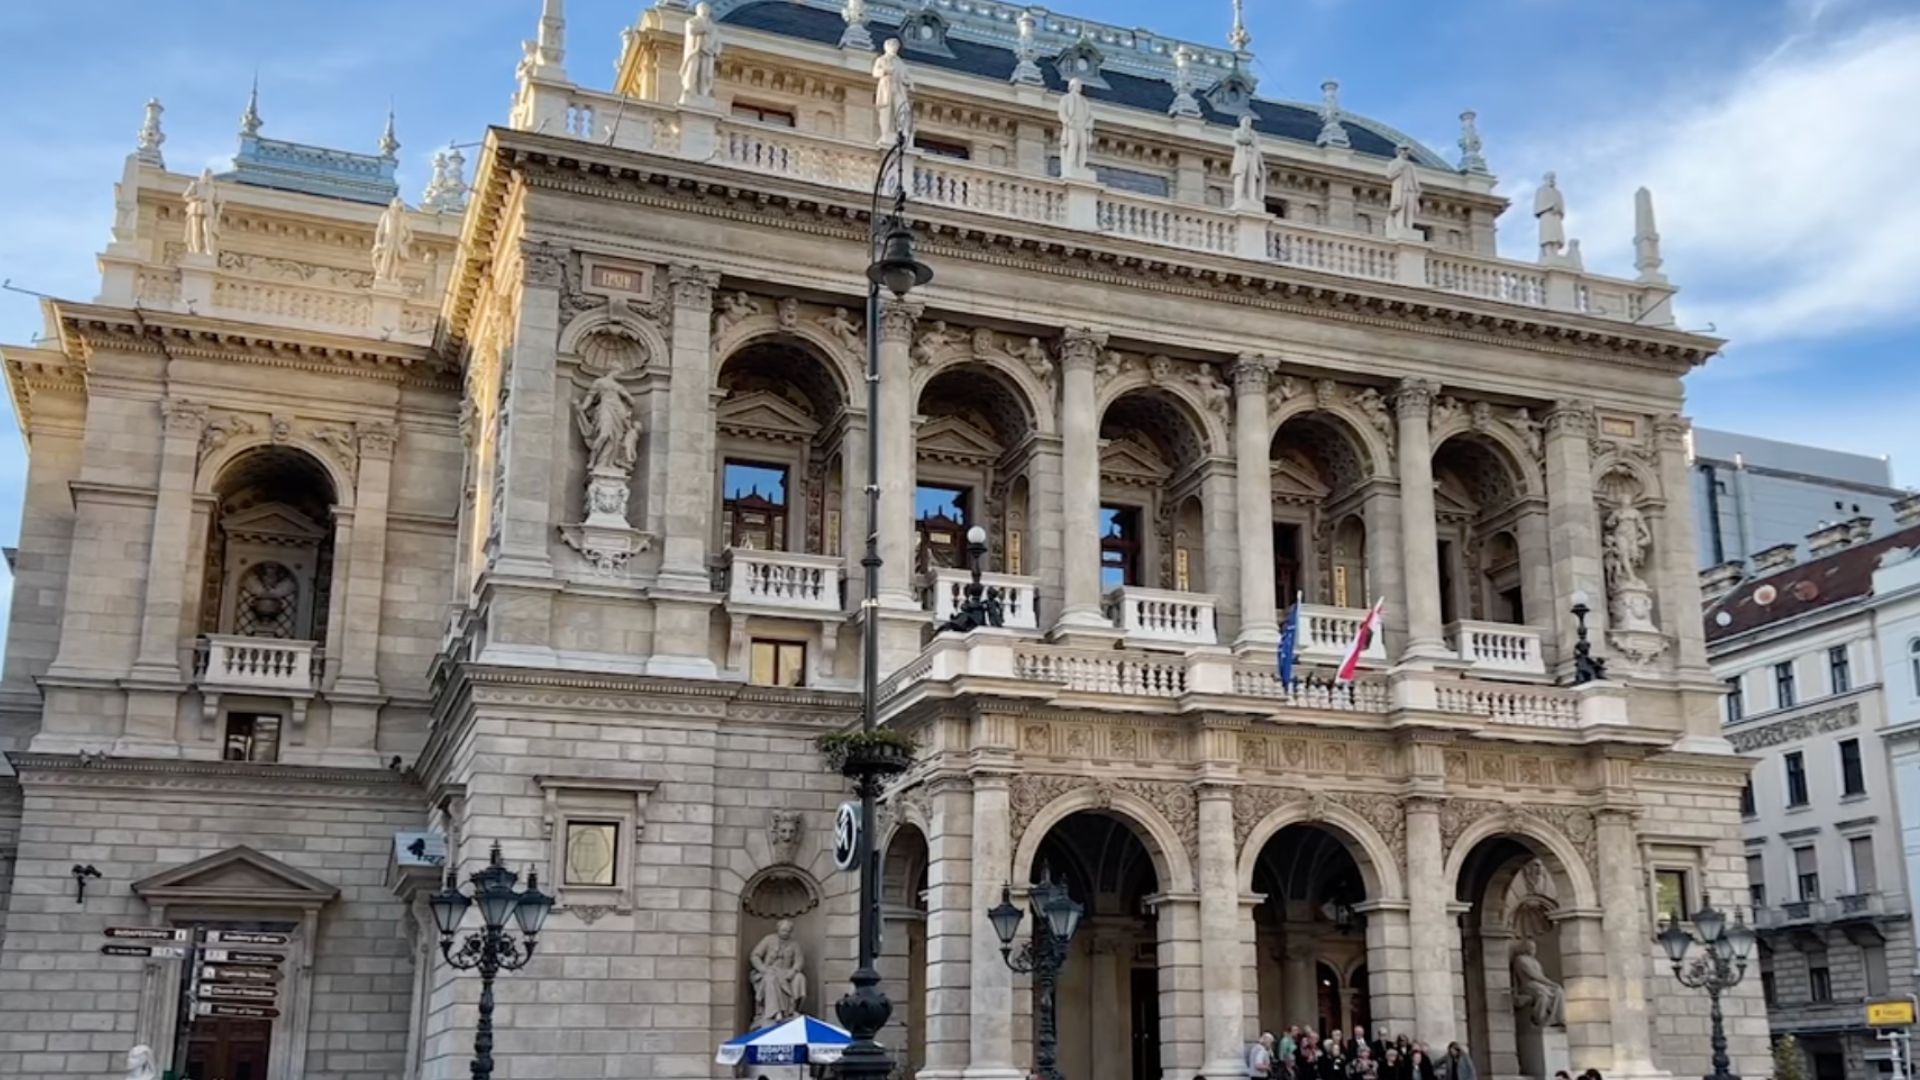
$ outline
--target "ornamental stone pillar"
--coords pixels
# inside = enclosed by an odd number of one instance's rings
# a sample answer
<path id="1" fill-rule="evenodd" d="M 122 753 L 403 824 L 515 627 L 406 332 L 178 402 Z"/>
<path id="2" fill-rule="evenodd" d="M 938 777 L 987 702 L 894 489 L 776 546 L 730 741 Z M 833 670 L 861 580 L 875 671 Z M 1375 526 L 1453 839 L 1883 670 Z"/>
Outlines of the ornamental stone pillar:
<path id="1" fill-rule="evenodd" d="M 1444 878 L 1444 856 L 1440 824 L 1441 801 L 1429 796 L 1409 796 L 1403 803 L 1406 821 L 1406 885 L 1408 896 L 1409 955 L 1412 969 L 1413 1029 L 1431 1046 L 1443 1047 L 1457 1038 L 1454 992 L 1454 958 L 1459 946 L 1459 932 L 1450 910 L 1454 890 Z"/>
<path id="2" fill-rule="evenodd" d="M 377 668 L 386 556 L 392 461 L 398 429 L 388 421 L 356 424 L 358 456 L 354 513 L 344 572 L 345 592 L 344 625 L 339 642 L 343 653 L 337 676 L 328 691 L 330 726 L 325 762 L 372 765 L 377 761 L 378 710 L 382 700 Z"/>
<path id="3" fill-rule="evenodd" d="M 1201 1006 L 1203 1011 L 1204 1075 L 1211 1080 L 1244 1077 L 1242 915 L 1237 879 L 1236 836 L 1233 819 L 1233 788 L 1222 784 L 1204 783 L 1197 787 L 1198 843 L 1197 883 L 1199 891 Z"/>
<path id="4" fill-rule="evenodd" d="M 1566 1028 L 1571 1059 L 1577 1061 L 1604 1060 L 1610 1053 L 1612 1031 L 1609 1017 L 1610 1009 L 1607 948 L 1601 914 L 1593 909 L 1555 912 L 1551 917 L 1557 929 L 1565 1003 Z"/>
<path id="5" fill-rule="evenodd" d="M 1655 549 L 1658 556 L 1659 598 L 1662 628 L 1675 639 L 1678 672 L 1704 678 L 1710 677 L 1705 651 L 1704 628 L 1699 618 L 1690 615 L 1702 608 L 1691 517 L 1691 490 L 1686 448 L 1690 422 L 1677 414 L 1654 417 L 1659 476 L 1665 505 L 1660 517 Z M 1717 717 L 1713 729 L 1702 734 L 1719 735 Z"/>
<path id="6" fill-rule="evenodd" d="M 518 324 L 501 363 L 508 386 L 509 422 L 502 426 L 497 449 L 501 471 L 500 505 L 493 511 L 500 516 L 499 554 L 493 569 L 499 577 L 551 577 L 553 461 L 565 451 L 562 403 L 558 400 L 557 347 L 559 329 L 559 292 L 564 282 L 563 261 L 568 255 L 541 243 L 523 245 L 523 272 Z M 527 632 L 535 632 L 539 619 L 527 611 Z"/>
<path id="7" fill-rule="evenodd" d="M 914 330 L 923 306 L 885 297 L 879 303 L 879 416 L 873 419 L 870 437 L 879 440 L 879 554 L 882 561 L 878 586 L 881 607 L 905 611 L 918 609 L 912 590 L 914 563 L 914 499 L 916 464 L 914 429 L 915 408 L 910 352 Z"/>
<path id="8" fill-rule="evenodd" d="M 1236 516 L 1240 566 L 1240 630 L 1235 648 L 1271 648 L 1278 638 L 1273 551 L 1271 472 L 1267 389 L 1277 362 L 1270 356 L 1241 355 L 1231 372 L 1235 393 Z"/>
<path id="9" fill-rule="evenodd" d="M 962 1076 L 969 1061 L 972 994 L 970 987 L 974 945 L 973 924 L 984 909 L 977 907 L 973 868 L 975 791 L 962 780 L 943 779 L 932 781 L 929 803 L 925 996 L 925 1065 L 919 1076 L 930 1079 Z M 1001 779 L 1000 798 L 1006 799 L 1005 779 Z"/>
<path id="10" fill-rule="evenodd" d="M 1441 622 L 1440 584 L 1429 420 L 1438 385 L 1430 380 L 1406 379 L 1400 383 L 1393 397 L 1397 428 L 1403 578 L 1405 583 L 1408 636 L 1402 658 L 1433 658 L 1447 655 Z"/>
<path id="11" fill-rule="evenodd" d="M 177 695 L 183 676 L 179 662 L 185 583 L 189 576 L 189 553 L 192 543 L 193 500 L 192 491 L 200 438 L 208 417 L 206 405 L 172 398 L 161 402 L 162 441 L 139 630 L 138 649 L 129 674 L 125 728 L 114 752 L 154 756 L 178 756 L 176 737 Z"/>
<path id="12" fill-rule="evenodd" d="M 1560 675 L 1571 673 L 1574 623 L 1566 614 L 1575 593 L 1583 590 L 1589 597 L 1588 627 L 1596 641 L 1604 641 L 1607 608 L 1594 509 L 1589 439 L 1594 423 L 1591 403 L 1579 400 L 1560 400 L 1546 413 L 1544 442 L 1552 584 L 1551 609 Z M 1693 551 L 1690 540 L 1686 550 Z"/>
<path id="13" fill-rule="evenodd" d="M 1642 879 L 1632 809 L 1611 807 L 1596 811 L 1600 893 L 1614 1053 L 1611 1073 L 1627 1076 L 1648 1076 L 1657 1073 L 1650 1054 L 1647 977 L 1651 936 L 1644 917 L 1645 897 L 1640 886 Z"/>
<path id="14" fill-rule="evenodd" d="M 715 432 L 711 389 L 715 380 L 711 352 L 712 298 L 720 279 L 720 273 L 681 263 L 669 267 L 670 296 L 673 307 L 666 443 L 666 491 L 663 516 L 664 531 L 659 586 L 678 591 L 704 593 L 712 590 L 708 566 L 713 496 Z M 516 409 L 516 422 L 524 411 Z"/>
<path id="15" fill-rule="evenodd" d="M 1205 1015 L 1203 949 L 1201 905 L 1198 896 L 1160 893 L 1148 901 L 1155 912 L 1158 937 L 1156 948 L 1157 982 L 1159 993 L 1161 1071 L 1162 1077 L 1191 1077 L 1201 1073 L 1206 1054 L 1207 1022 Z"/>
<path id="16" fill-rule="evenodd" d="M 1094 369 L 1107 340 L 1106 333 L 1078 327 L 1064 332 L 1061 345 L 1061 410 L 1063 497 L 1062 501 L 1064 602 L 1054 630 L 1056 634 L 1084 631 L 1111 631 L 1112 624 L 1103 613 L 1100 586 L 1099 509 L 1100 505 L 1099 418 L 1096 411 Z"/>
<path id="17" fill-rule="evenodd" d="M 971 894 L 969 913 L 971 963 L 968 1004 L 970 1056 L 964 1075 L 971 1080 L 1022 1080 L 1026 1072 L 1013 1065 L 1013 975 L 1002 957 L 998 940 L 986 913 L 1001 901 L 1001 887 L 1011 881 L 1012 843 L 1009 776 L 1000 772 L 977 772 L 972 775 Z"/>

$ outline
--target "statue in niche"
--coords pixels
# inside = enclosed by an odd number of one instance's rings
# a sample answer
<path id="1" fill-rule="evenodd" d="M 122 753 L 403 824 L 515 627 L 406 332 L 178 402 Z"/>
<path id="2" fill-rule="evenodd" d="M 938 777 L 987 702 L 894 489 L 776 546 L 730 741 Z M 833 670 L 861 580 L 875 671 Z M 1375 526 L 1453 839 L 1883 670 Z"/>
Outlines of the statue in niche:
<path id="1" fill-rule="evenodd" d="M 1540 263 L 1553 262 L 1561 256 L 1566 245 L 1564 218 L 1566 210 L 1564 197 L 1558 188 L 1555 173 L 1549 172 L 1544 175 L 1542 183 L 1535 193 L 1534 214 L 1538 223 Z"/>
<path id="2" fill-rule="evenodd" d="M 372 257 L 374 281 L 378 283 L 398 281 L 401 266 L 412 257 L 413 232 L 406 220 L 406 208 L 402 198 L 395 196 L 381 215 L 374 234 Z"/>
<path id="3" fill-rule="evenodd" d="M 703 2 L 698 4 L 685 26 L 682 61 L 680 69 L 681 89 L 680 104 L 711 101 L 716 77 L 717 62 L 722 46 L 717 25 L 711 15 L 710 4 Z"/>
<path id="4" fill-rule="evenodd" d="M 608 370 L 593 380 L 585 392 L 575 403 L 576 420 L 588 450 L 589 473 L 627 476 L 636 462 L 640 430 L 634 416 L 634 401 L 631 394 L 618 380 L 614 371 Z"/>
<path id="5" fill-rule="evenodd" d="M 1630 503 L 1624 503 L 1607 513 L 1604 523 L 1603 569 L 1610 603 L 1609 612 L 1613 631 L 1654 631 L 1652 590 L 1640 574 L 1652 542 L 1651 528 L 1640 510 Z"/>
<path id="6" fill-rule="evenodd" d="M 773 859 L 777 863 L 793 864 L 796 860 L 801 839 L 802 817 L 798 810 L 772 810 L 768 830 L 769 844 Z"/>
<path id="7" fill-rule="evenodd" d="M 1266 178 L 1266 165 L 1257 134 L 1253 128 L 1254 119 L 1250 114 L 1241 117 L 1233 138 L 1234 150 L 1231 171 L 1233 191 L 1233 209 L 1241 211 L 1259 211 L 1265 208 Z"/>
<path id="8" fill-rule="evenodd" d="M 139 1044 L 131 1048 L 126 1055 L 126 1080 L 159 1080 L 151 1048 L 144 1044 Z"/>
<path id="9" fill-rule="evenodd" d="M 872 75 L 876 81 L 875 106 L 879 129 L 878 145 L 888 147 L 899 141 L 911 142 L 913 125 L 912 102 L 913 79 L 907 63 L 900 55 L 900 41 L 895 38 L 886 41 L 882 55 L 873 62 Z"/>
<path id="10" fill-rule="evenodd" d="M 1421 238 L 1413 222 L 1419 211 L 1419 203 L 1422 187 L 1409 145 L 1402 144 L 1397 148 L 1395 158 L 1387 167 L 1386 176 L 1390 184 L 1390 197 L 1387 224 L 1388 239 L 1413 240 Z"/>
<path id="11" fill-rule="evenodd" d="M 807 981 L 804 972 L 804 952 L 793 940 L 794 925 L 790 919 L 780 919 L 774 932 L 763 937 L 750 954 L 750 982 L 753 988 L 756 1012 L 755 1029 L 762 1028 L 800 1014 L 807 991 Z"/>
<path id="12" fill-rule="evenodd" d="M 1058 107 L 1061 178 L 1069 180 L 1087 180 L 1092 178 L 1089 161 L 1093 137 L 1093 116 L 1090 101 L 1085 97 L 1083 80 L 1075 78 L 1070 81 Z"/>
<path id="13" fill-rule="evenodd" d="M 186 234 L 186 250 L 189 254 L 210 256 L 217 255 L 218 237 L 218 209 L 214 178 L 209 168 L 204 168 L 200 176 L 191 181 L 183 193 Z"/>
<path id="14" fill-rule="evenodd" d="M 1562 987 L 1547 976 L 1537 956 L 1537 944 L 1530 938 L 1522 938 L 1515 947 L 1509 965 L 1514 1006 L 1537 1028 L 1564 1027 L 1565 992 Z"/>

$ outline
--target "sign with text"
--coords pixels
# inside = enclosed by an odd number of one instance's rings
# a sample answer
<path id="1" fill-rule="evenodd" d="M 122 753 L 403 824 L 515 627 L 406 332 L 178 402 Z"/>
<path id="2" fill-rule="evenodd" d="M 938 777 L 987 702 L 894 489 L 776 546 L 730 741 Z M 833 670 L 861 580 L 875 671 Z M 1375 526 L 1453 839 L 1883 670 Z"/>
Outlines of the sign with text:
<path id="1" fill-rule="evenodd" d="M 99 947 L 102 955 L 145 958 L 185 959 L 189 951 L 188 946 L 165 944 L 148 945 L 130 944 L 109 944 Z"/>
<path id="2" fill-rule="evenodd" d="M 1870 1027 L 1909 1027 L 1915 1024 L 1915 1003 L 1911 1000 L 1890 1000 L 1868 1003 L 1866 1021 Z"/>
<path id="3" fill-rule="evenodd" d="M 279 1017 L 281 1011 L 272 1007 L 239 1003 L 217 1002 L 203 1002 L 197 1004 L 195 1011 L 198 1016 L 237 1019 L 256 1019 L 271 1020 Z"/>
<path id="4" fill-rule="evenodd" d="M 255 951 L 209 948 L 202 951 L 204 962 L 224 964 L 266 966 L 278 965 L 284 961 L 285 954 Z"/>
<path id="5" fill-rule="evenodd" d="M 204 981 L 211 982 L 265 984 L 269 985 L 277 983 L 280 978 L 280 971 L 276 968 L 204 964 L 201 969 L 201 976 Z"/>
<path id="6" fill-rule="evenodd" d="M 209 930 L 206 935 L 206 942 L 211 945 L 286 946 L 290 940 L 290 935 L 284 933 L 221 930 Z"/>
<path id="7" fill-rule="evenodd" d="M 203 983 L 197 988 L 197 996 L 202 999 L 210 1000 L 215 999 L 238 1000 L 273 1003 L 277 1001 L 278 992 L 277 987 L 240 984 Z"/>
<path id="8" fill-rule="evenodd" d="M 148 927 L 106 927 L 103 932 L 106 937 L 117 940 L 174 943 L 185 943 L 191 940 L 191 930 L 184 928 Z"/>

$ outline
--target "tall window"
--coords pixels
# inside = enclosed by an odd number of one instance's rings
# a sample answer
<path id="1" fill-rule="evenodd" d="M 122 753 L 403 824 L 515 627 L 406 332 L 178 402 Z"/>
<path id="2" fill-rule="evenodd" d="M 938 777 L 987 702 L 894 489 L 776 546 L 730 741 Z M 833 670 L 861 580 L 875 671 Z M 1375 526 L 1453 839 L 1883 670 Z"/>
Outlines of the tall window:
<path id="1" fill-rule="evenodd" d="M 1686 871 L 1677 869 L 1655 869 L 1656 902 L 1660 916 L 1677 916 L 1682 919 L 1690 918 L 1693 910 L 1689 905 Z"/>
<path id="2" fill-rule="evenodd" d="M 1859 740 L 1855 737 L 1839 741 L 1839 750 L 1843 796 L 1857 796 L 1865 793 L 1864 772 L 1862 764 Z"/>
<path id="3" fill-rule="evenodd" d="M 299 601 L 299 583 L 292 572 L 278 562 L 260 562 L 250 568 L 240 580 L 235 611 L 235 632 L 242 636 L 288 639 L 293 637 Z"/>
<path id="4" fill-rule="evenodd" d="M 1915 638 L 1909 642 L 1910 666 L 1910 676 L 1912 680 L 1912 687 L 1911 696 L 1920 697 L 1920 638 Z"/>
<path id="5" fill-rule="evenodd" d="M 1828 661 L 1831 690 L 1833 694 L 1847 693 L 1851 688 L 1850 661 L 1848 646 L 1840 645 L 1828 649 Z"/>
<path id="6" fill-rule="evenodd" d="M 782 466 L 729 460 L 725 466 L 723 481 L 723 532 L 727 546 L 751 550 L 784 551 L 788 549 L 788 470 Z"/>
<path id="7" fill-rule="evenodd" d="M 1756 799 L 1751 774 L 1746 778 L 1741 795 L 1741 813 L 1743 817 L 1754 817 L 1757 813 Z"/>
<path id="8" fill-rule="evenodd" d="M 1794 856 L 1798 897 L 1799 901 L 1811 901 L 1819 899 L 1820 891 L 1816 849 L 1810 845 L 1795 848 L 1793 852 Z"/>
<path id="9" fill-rule="evenodd" d="M 1810 959 L 1808 972 L 1810 996 L 1813 1002 L 1826 1002 L 1831 1000 L 1832 995 L 1830 971 L 1823 956 L 1817 960 Z"/>
<path id="10" fill-rule="evenodd" d="M 228 713 L 222 754 L 223 760 L 234 761 L 271 763 L 276 761 L 280 738 L 281 717 L 275 715 Z"/>
<path id="11" fill-rule="evenodd" d="M 1787 798 L 1787 806 L 1792 807 L 1805 806 L 1808 802 L 1808 792 L 1803 753 L 1798 750 L 1786 754 L 1784 759 L 1785 763 Z"/>
<path id="12" fill-rule="evenodd" d="M 1884 995 L 1888 989 L 1888 976 L 1886 950 L 1883 944 L 1869 944 L 1862 947 L 1862 957 L 1867 991 L 1869 995 Z"/>
<path id="13" fill-rule="evenodd" d="M 1103 591 L 1123 586 L 1139 584 L 1140 545 L 1139 538 L 1139 512 L 1137 508 L 1104 506 L 1100 509 L 1101 583 Z"/>
<path id="14" fill-rule="evenodd" d="M 1764 859 L 1760 853 L 1751 853 L 1746 856 L 1747 873 L 1750 905 L 1756 911 L 1766 906 L 1766 897 Z"/>
<path id="15" fill-rule="evenodd" d="M 1877 891 L 1877 873 L 1871 836 L 1857 836 L 1849 838 L 1848 843 L 1850 860 L 1852 864 L 1854 885 L 1852 890 L 1857 894 L 1869 894 Z"/>
<path id="16" fill-rule="evenodd" d="M 805 685 L 805 647 L 804 643 L 755 638 L 751 643 L 749 681 L 754 685 L 795 687 Z"/>
<path id="17" fill-rule="evenodd" d="M 1782 709 L 1791 707 L 1796 704 L 1797 699 L 1796 695 L 1794 666 L 1791 660 L 1774 665 L 1774 674 L 1777 707 Z"/>
<path id="18" fill-rule="evenodd" d="M 965 536 L 969 523 L 967 511 L 968 491 L 963 488 L 923 484 L 916 487 L 915 499 L 916 527 L 919 537 L 919 562 L 921 571 L 929 571 L 938 568 L 966 567 Z"/>
<path id="19" fill-rule="evenodd" d="M 731 116 L 760 123 L 789 128 L 795 127 L 795 115 L 793 110 L 770 106 L 763 106 L 745 102 L 736 101 L 731 104 Z"/>
<path id="20" fill-rule="evenodd" d="M 1744 716 L 1744 706 L 1743 677 L 1735 676 L 1726 680 L 1728 691 L 1726 699 L 1726 714 L 1728 723 L 1739 722 Z"/>

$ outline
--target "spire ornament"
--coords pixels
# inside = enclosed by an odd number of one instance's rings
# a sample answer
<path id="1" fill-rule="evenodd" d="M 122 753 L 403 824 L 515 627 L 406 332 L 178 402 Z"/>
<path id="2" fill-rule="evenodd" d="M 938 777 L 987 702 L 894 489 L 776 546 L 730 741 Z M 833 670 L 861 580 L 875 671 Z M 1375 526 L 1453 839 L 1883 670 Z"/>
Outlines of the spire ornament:
<path id="1" fill-rule="evenodd" d="M 460 213 L 466 208 L 468 191 L 464 178 L 465 159 L 458 147 L 450 143 L 447 148 L 435 152 L 433 159 L 432 176 L 422 196 L 421 203 L 422 209 L 436 213 Z"/>
<path id="2" fill-rule="evenodd" d="M 161 116 L 165 109 L 157 98 L 150 98 L 146 103 L 143 123 L 138 134 L 135 156 L 141 163 L 163 168 L 165 164 L 160 148 L 166 138 L 161 126 Z"/>
<path id="3" fill-rule="evenodd" d="M 1235 51 L 1243 54 L 1247 52 L 1251 43 L 1251 37 L 1245 25 L 1244 16 L 1244 0 L 1233 0 L 1232 6 L 1233 14 L 1233 24 L 1228 39 L 1230 44 Z"/>
<path id="4" fill-rule="evenodd" d="M 1460 113 L 1461 128 L 1458 143 L 1461 153 L 1459 169 L 1462 173 L 1476 175 L 1489 175 L 1489 167 L 1482 153 L 1483 143 L 1477 129 L 1477 113 L 1471 109 Z"/>
<path id="5" fill-rule="evenodd" d="M 258 81 L 256 73 L 253 81 L 245 110 L 240 120 L 240 134 L 250 137 L 255 136 L 264 124 L 258 110 Z"/>
<path id="6" fill-rule="evenodd" d="M 1036 39 L 1037 22 L 1031 11 L 1022 11 L 1017 19 L 1018 41 L 1016 66 L 1009 79 L 1013 83 L 1039 86 L 1044 85 L 1044 78 L 1037 64 L 1038 50 Z"/>
<path id="7" fill-rule="evenodd" d="M 1194 95 L 1194 79 L 1192 70 L 1193 54 L 1185 45 L 1177 47 L 1174 55 L 1176 70 L 1174 82 L 1175 97 L 1169 108 L 1169 116 L 1199 118 L 1203 114 Z"/>
<path id="8" fill-rule="evenodd" d="M 840 48 L 859 51 L 871 51 L 873 47 L 873 40 L 866 24 L 867 13 L 864 0 L 846 0 L 841 12 L 845 27 L 840 42 Z"/>
<path id="9" fill-rule="evenodd" d="M 1320 109 L 1322 125 L 1315 141 L 1317 146 L 1343 149 L 1350 148 L 1350 139 L 1340 119 L 1341 109 L 1338 96 L 1339 84 L 1334 80 L 1328 80 L 1322 83 L 1322 103 Z"/>
<path id="10" fill-rule="evenodd" d="M 1660 247 L 1660 236 L 1657 230 L 1651 192 L 1646 186 L 1637 189 L 1635 196 L 1635 233 L 1634 237 L 1635 267 L 1638 272 L 1637 280 L 1649 284 L 1667 284 L 1667 279 L 1662 270 L 1663 262 Z"/>
<path id="11" fill-rule="evenodd" d="M 395 114 L 391 105 L 387 114 L 386 124 L 378 145 L 382 157 L 392 159 L 396 157 L 401 144 L 397 138 L 395 128 Z"/>
<path id="12" fill-rule="evenodd" d="M 539 22 L 535 55 L 536 66 L 547 70 L 545 74 L 564 79 L 565 33 L 564 0 L 543 0 L 541 17 Z"/>

